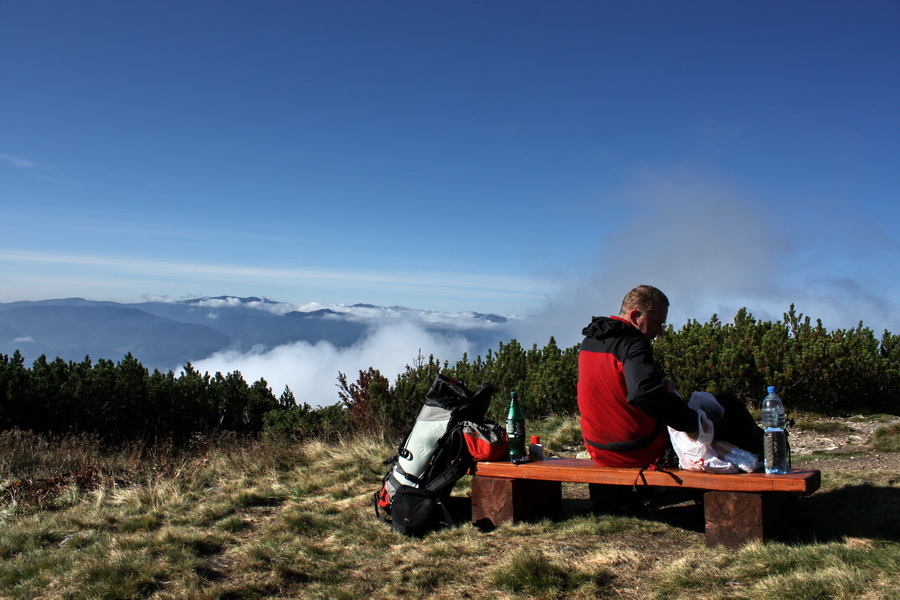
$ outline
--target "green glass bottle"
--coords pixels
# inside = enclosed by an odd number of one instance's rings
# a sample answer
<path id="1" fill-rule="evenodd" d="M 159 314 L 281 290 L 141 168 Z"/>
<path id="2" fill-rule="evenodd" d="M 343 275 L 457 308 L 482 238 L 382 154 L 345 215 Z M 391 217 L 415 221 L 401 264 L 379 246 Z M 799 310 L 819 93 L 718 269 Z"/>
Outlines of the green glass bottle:
<path id="1" fill-rule="evenodd" d="M 510 392 L 510 402 L 506 425 L 509 445 L 509 457 L 511 461 L 522 460 L 526 458 L 525 439 L 526 441 L 525 426 L 525 417 L 518 400 L 516 392 Z"/>

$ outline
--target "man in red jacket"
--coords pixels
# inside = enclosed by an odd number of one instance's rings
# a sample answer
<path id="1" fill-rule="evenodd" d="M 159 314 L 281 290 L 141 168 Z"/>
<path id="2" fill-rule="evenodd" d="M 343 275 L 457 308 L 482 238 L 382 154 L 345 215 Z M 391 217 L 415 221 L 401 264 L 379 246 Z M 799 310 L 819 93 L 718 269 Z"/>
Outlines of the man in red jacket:
<path id="1" fill-rule="evenodd" d="M 698 429 L 698 416 L 675 391 L 674 384 L 664 378 L 652 355 L 651 340 L 663 331 L 668 312 L 669 300 L 658 288 L 642 285 L 633 289 L 625 296 L 618 316 L 595 317 L 583 331 L 585 336 L 579 355 L 578 403 L 581 416 L 582 432 L 589 455 L 599 464 L 613 467 L 648 466 L 663 456 L 670 442 L 666 425 L 695 437 Z M 729 441 L 743 449 L 760 454 L 762 447 L 762 431 L 736 396 L 722 394 L 716 398 L 725 409 L 725 418 L 716 424 L 715 438 Z"/>

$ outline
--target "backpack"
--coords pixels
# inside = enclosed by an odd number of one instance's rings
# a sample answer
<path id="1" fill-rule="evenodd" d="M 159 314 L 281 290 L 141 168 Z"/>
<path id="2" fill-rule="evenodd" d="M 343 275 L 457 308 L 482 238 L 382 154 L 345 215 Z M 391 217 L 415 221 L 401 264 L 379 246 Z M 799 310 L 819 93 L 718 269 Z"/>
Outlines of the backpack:
<path id="1" fill-rule="evenodd" d="M 412 428 L 394 456 L 384 463 L 389 467 L 383 479 L 381 488 L 374 496 L 376 516 L 404 535 L 420 536 L 441 526 L 453 526 L 454 520 L 446 503 L 457 480 L 467 472 L 475 460 L 500 460 L 508 455 L 507 433 L 497 424 L 484 419 L 494 390 L 493 385 L 484 383 L 474 394 L 462 383 L 439 374 L 426 395 L 425 402 Z"/>

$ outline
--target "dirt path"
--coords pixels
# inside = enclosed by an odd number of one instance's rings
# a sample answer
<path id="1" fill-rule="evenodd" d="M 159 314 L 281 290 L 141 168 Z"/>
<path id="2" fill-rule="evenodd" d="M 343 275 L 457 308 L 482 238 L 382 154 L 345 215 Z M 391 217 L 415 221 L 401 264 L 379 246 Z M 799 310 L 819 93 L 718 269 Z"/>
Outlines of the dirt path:
<path id="1" fill-rule="evenodd" d="M 846 426 L 850 430 L 832 431 L 823 434 L 815 429 L 792 428 L 790 432 L 792 454 L 795 458 L 795 466 L 814 469 L 836 471 L 900 470 L 900 452 L 878 452 L 874 450 L 871 442 L 873 432 L 880 427 L 900 422 L 900 416 L 881 421 L 842 419 L 820 419 L 820 423 L 827 425 L 821 429 L 829 429 L 828 424 L 834 424 L 836 429 Z M 812 459 L 803 458 L 814 455 Z"/>

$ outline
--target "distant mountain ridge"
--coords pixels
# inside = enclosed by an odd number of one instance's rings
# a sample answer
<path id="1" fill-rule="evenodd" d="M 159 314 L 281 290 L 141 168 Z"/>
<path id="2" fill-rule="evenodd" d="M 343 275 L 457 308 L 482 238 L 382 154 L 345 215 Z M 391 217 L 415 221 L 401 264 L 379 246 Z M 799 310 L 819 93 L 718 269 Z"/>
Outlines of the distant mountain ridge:
<path id="1" fill-rule="evenodd" d="M 390 321 L 413 320 L 429 331 L 460 335 L 480 346 L 489 347 L 502 338 L 501 332 L 510 317 L 472 312 L 444 313 L 395 306 L 385 307 L 362 303 L 349 306 L 309 305 L 305 307 L 254 297 L 216 296 L 177 301 L 157 300 L 129 304 L 76 298 L 0 303 L 0 354 L 12 355 L 17 349 L 29 364 L 43 354 L 50 360 L 57 357 L 78 362 L 88 356 L 95 361 L 102 358 L 118 361 L 129 352 L 150 369 L 176 370 L 188 362 L 198 361 L 224 349 L 245 352 L 252 349 L 265 350 L 296 342 L 328 342 L 338 347 L 348 347 L 359 341 L 374 327 Z"/>

